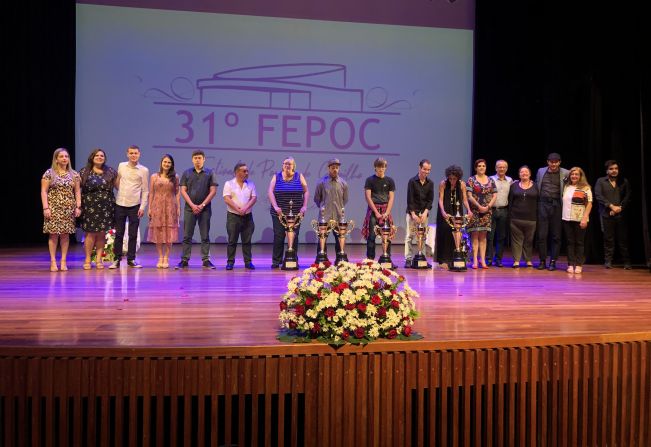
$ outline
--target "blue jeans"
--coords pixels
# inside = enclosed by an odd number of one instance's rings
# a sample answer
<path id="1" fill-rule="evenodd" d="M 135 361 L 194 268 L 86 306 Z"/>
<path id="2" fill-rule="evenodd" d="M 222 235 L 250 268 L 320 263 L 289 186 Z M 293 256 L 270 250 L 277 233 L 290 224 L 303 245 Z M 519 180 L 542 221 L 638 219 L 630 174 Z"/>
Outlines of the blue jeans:
<path id="1" fill-rule="evenodd" d="M 227 218 L 226 227 L 228 236 L 227 257 L 227 262 L 231 264 L 235 263 L 235 256 L 238 239 L 241 234 L 243 256 L 245 264 L 251 262 L 252 258 L 251 241 L 255 226 L 251 213 L 243 216 L 229 212 L 227 212 Z"/>
<path id="2" fill-rule="evenodd" d="M 182 256 L 182 260 L 187 261 L 191 258 L 192 239 L 195 229 L 196 224 L 198 223 L 201 240 L 201 252 L 202 260 L 210 260 L 210 255 L 209 251 L 210 243 L 209 235 L 210 227 L 210 221 L 212 213 L 211 208 L 204 208 L 199 214 L 195 215 L 192 210 L 186 207 L 184 210 L 184 232 Z"/>
<path id="3" fill-rule="evenodd" d="M 280 222 L 277 216 L 272 214 L 272 219 L 274 236 L 273 241 L 272 264 L 278 265 L 282 264 L 285 246 L 285 237 L 286 231 L 284 226 Z M 298 240 L 300 225 L 294 228 L 295 238 L 294 236 L 293 247 L 296 254 L 297 252 Z"/>
<path id="4" fill-rule="evenodd" d="M 375 227 L 377 224 L 377 219 L 374 213 L 371 213 L 369 221 L 369 237 L 366 244 L 366 257 L 369 259 L 375 259 L 376 242 Z M 391 244 L 390 240 L 387 248 L 387 252 L 390 256 L 391 252 Z"/>
<path id="5" fill-rule="evenodd" d="M 128 243 L 127 260 L 131 261 L 135 260 L 136 254 L 137 239 L 139 226 L 139 220 L 138 213 L 140 206 L 139 204 L 131 207 L 125 207 L 116 204 L 115 209 L 116 233 L 114 247 L 113 249 L 115 258 L 118 260 L 122 258 L 123 254 L 123 242 L 127 218 L 129 223 L 129 236 Z"/>

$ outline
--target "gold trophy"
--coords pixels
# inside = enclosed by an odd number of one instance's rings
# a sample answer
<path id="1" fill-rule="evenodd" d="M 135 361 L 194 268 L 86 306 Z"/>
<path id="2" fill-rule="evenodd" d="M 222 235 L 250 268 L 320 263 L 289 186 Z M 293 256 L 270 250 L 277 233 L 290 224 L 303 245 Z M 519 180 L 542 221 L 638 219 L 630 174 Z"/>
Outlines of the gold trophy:
<path id="1" fill-rule="evenodd" d="M 471 219 L 465 215 L 461 216 L 457 210 L 457 214 L 454 216 L 449 215 L 447 221 L 452 229 L 455 246 L 453 257 L 452 264 L 449 268 L 450 271 L 462 272 L 468 270 L 466 265 L 468 254 L 468 248 L 466 244 L 462 242 L 462 233 L 467 225 L 470 223 Z"/>
<path id="2" fill-rule="evenodd" d="M 345 216 L 345 208 L 342 206 L 339 221 L 336 225 L 335 233 L 339 239 L 340 251 L 336 255 L 336 259 L 335 264 L 338 264 L 343 261 L 348 261 L 348 257 L 344 250 L 345 244 L 345 239 L 347 235 L 354 229 L 355 223 L 353 220 L 346 221 Z"/>
<path id="3" fill-rule="evenodd" d="M 314 263 L 322 263 L 328 261 L 326 250 L 326 244 L 329 233 L 337 227 L 337 222 L 333 220 L 326 220 L 324 215 L 325 213 L 325 207 L 320 208 L 320 215 L 319 220 L 312 220 L 311 224 L 319 239 L 319 249 Z"/>
<path id="4" fill-rule="evenodd" d="M 388 219 L 384 219 L 384 223 L 382 226 L 378 225 L 375 226 L 374 231 L 375 235 L 380 236 L 382 240 L 383 253 L 378 260 L 378 261 L 383 268 L 389 269 L 393 269 L 393 264 L 389 253 L 388 252 L 391 242 L 395 235 L 397 231 L 397 227 L 394 225 L 389 225 Z"/>
<path id="5" fill-rule="evenodd" d="M 413 258 L 411 264 L 411 268 L 416 269 L 427 269 L 432 267 L 428 264 L 426 256 L 423 253 L 423 246 L 427 235 L 430 228 L 422 222 L 416 225 L 412 219 L 410 227 L 410 232 L 416 235 L 416 239 L 418 251 L 416 255 Z"/>
<path id="6" fill-rule="evenodd" d="M 281 269 L 286 270 L 298 270 L 298 265 L 297 256 L 293 247 L 295 235 L 294 229 L 299 226 L 303 216 L 302 214 L 294 215 L 292 210 L 293 202 L 291 199 L 289 202 L 289 211 L 288 215 L 282 214 L 278 216 L 280 223 L 285 227 L 288 243 L 288 247 L 285 253 Z"/>

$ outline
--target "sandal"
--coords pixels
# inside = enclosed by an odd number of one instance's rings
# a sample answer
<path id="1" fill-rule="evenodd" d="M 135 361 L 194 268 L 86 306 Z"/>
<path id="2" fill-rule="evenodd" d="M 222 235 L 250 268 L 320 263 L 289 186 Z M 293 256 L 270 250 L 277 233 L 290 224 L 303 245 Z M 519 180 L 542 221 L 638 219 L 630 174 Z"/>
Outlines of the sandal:
<path id="1" fill-rule="evenodd" d="M 578 274 L 582 273 L 582 266 L 576 266 L 574 272 L 574 273 Z"/>
<path id="2" fill-rule="evenodd" d="M 60 270 L 62 271 L 66 271 L 68 270 L 67 265 L 65 261 L 61 261 Z"/>
<path id="3" fill-rule="evenodd" d="M 86 270 L 90 270 L 92 268 L 91 263 L 84 263 L 83 265 L 83 269 Z"/>
<path id="4" fill-rule="evenodd" d="M 96 263 L 96 269 L 104 269 L 105 267 L 102 261 L 100 261 Z"/>
<path id="5" fill-rule="evenodd" d="M 50 271 L 53 272 L 59 271 L 59 269 L 57 265 L 56 261 L 51 261 Z"/>

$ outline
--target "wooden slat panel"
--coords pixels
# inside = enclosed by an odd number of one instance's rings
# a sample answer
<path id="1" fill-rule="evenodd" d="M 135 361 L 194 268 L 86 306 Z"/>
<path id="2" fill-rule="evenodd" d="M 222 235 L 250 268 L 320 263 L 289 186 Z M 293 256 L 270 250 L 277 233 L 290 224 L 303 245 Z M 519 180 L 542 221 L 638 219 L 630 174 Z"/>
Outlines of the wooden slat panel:
<path id="1" fill-rule="evenodd" d="M 529 349 L 529 356 L 530 360 L 529 367 L 529 379 L 528 387 L 530 395 L 529 410 L 529 421 L 530 435 L 528 445 L 533 447 L 538 445 L 538 431 L 540 427 L 538 425 L 538 407 L 539 403 L 537 393 L 538 386 L 540 382 L 541 354 L 541 348 L 534 347 Z"/>
<path id="2" fill-rule="evenodd" d="M 620 410 L 621 415 L 618 425 L 618 439 L 619 445 L 631 445 L 629 429 L 630 425 L 630 406 L 633 402 L 633 398 L 631 394 L 630 371 L 631 353 L 629 344 L 622 344 L 620 349 L 621 355 L 621 366 L 620 381 L 621 385 Z"/>
<path id="3" fill-rule="evenodd" d="M 573 345 L 569 347 L 570 360 L 569 361 L 570 369 L 569 373 L 570 379 L 569 388 L 570 405 L 570 418 L 568 422 L 569 438 L 569 446 L 578 446 L 578 436 L 580 432 L 579 409 L 579 384 L 580 362 L 580 346 Z"/>
<path id="4" fill-rule="evenodd" d="M 639 424 L 636 431 L 639 435 L 639 446 L 651 445 L 651 357 L 650 353 L 651 345 L 651 340 L 640 344 L 639 379 L 640 399 Z"/>
<path id="5" fill-rule="evenodd" d="M 369 393 L 369 382 L 371 378 L 369 366 L 369 355 L 355 355 L 356 362 L 355 387 L 354 393 L 356 405 L 356 415 L 355 419 L 359 428 L 356 432 L 354 441 L 356 446 L 368 445 L 370 437 L 370 432 L 372 428 L 371 413 L 371 406 L 363 404 L 359 405 L 359 403 L 366 402 L 366 397 Z M 310 439 L 307 434 L 306 432 L 306 439 Z"/>
<path id="6" fill-rule="evenodd" d="M 508 390 L 508 399 L 505 403 L 508 411 L 508 418 L 507 427 L 505 427 L 507 434 L 506 438 L 508 445 L 516 445 L 515 435 L 516 431 L 516 397 L 515 395 L 518 372 L 519 358 L 520 351 L 516 349 L 510 349 L 506 351 L 507 356 L 506 358 L 507 364 L 506 371 L 507 375 L 506 378 Z"/>

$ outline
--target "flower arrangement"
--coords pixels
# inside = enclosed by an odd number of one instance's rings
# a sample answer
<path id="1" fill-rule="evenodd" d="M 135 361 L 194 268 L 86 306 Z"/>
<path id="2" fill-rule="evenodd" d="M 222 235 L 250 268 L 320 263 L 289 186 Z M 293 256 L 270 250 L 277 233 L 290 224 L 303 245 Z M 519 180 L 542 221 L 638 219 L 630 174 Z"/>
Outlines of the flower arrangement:
<path id="1" fill-rule="evenodd" d="M 338 345 L 347 343 L 364 344 L 379 338 L 410 340 L 423 338 L 412 330 L 414 320 L 418 315 L 415 309 L 414 298 L 418 298 L 418 293 L 409 287 L 404 277 L 395 272 L 382 268 L 379 263 L 367 260 L 358 263 L 342 262 L 335 266 L 327 262 L 313 265 L 303 271 L 301 276 L 295 277 L 288 283 L 288 292 L 284 294 L 280 303 L 281 334 L 277 338 L 282 341 L 305 342 L 315 339 L 329 344 Z"/>
<path id="2" fill-rule="evenodd" d="M 102 261 L 107 262 L 113 262 L 115 258 L 114 255 L 114 249 L 113 251 L 115 240 L 115 229 L 110 229 L 106 232 L 105 239 L 105 244 L 101 256 Z M 94 247 L 91 256 L 91 261 L 96 263 L 97 253 Z"/>

